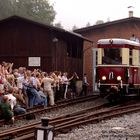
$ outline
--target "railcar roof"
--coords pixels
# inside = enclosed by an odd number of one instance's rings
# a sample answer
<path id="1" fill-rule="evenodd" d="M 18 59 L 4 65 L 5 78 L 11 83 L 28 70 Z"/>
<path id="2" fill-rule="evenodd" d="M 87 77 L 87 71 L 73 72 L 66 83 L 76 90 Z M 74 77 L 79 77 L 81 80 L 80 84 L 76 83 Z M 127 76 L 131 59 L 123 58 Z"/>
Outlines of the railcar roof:
<path id="1" fill-rule="evenodd" d="M 122 45 L 120 44 L 124 45 L 127 45 L 136 46 L 140 47 L 140 43 L 136 42 L 137 41 L 132 41 L 127 39 L 115 38 L 111 38 L 109 39 L 102 39 L 98 40 L 98 43 L 96 44 L 101 44 L 105 45 L 110 44 L 115 44 Z"/>

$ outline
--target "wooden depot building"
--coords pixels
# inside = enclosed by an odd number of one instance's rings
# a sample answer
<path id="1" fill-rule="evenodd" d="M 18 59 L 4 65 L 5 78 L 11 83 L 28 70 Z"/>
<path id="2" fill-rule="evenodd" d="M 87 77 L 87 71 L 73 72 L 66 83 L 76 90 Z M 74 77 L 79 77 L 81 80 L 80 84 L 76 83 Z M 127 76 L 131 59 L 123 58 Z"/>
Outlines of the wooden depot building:
<path id="1" fill-rule="evenodd" d="M 93 42 L 76 33 L 70 32 L 63 29 L 57 28 L 53 26 L 42 24 L 22 17 L 16 16 L 12 16 L 7 18 L 0 21 L 0 63 L 3 61 L 9 62 L 13 62 L 15 68 L 17 67 L 24 66 L 30 69 L 38 68 L 44 71 L 48 72 L 57 70 L 62 72 L 66 71 L 70 73 L 74 72 L 74 71 L 78 73 L 79 77 L 83 75 L 83 47 L 85 42 L 89 44 Z"/>

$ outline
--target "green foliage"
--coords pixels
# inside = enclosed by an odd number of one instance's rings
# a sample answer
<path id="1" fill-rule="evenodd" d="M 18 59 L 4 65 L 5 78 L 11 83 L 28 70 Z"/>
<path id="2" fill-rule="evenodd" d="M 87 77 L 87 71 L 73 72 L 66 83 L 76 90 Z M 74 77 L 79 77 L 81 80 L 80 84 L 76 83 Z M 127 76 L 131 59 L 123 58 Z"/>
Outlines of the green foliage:
<path id="1" fill-rule="evenodd" d="M 49 2 L 49 0 L 0 0 L 0 7 L 1 11 L 0 14 L 0 18 L 5 18 L 9 16 L 14 15 L 25 17 L 30 19 L 44 23 L 51 24 L 53 23 L 56 13 L 53 8 L 53 4 L 52 6 Z"/>
<path id="2" fill-rule="evenodd" d="M 60 28 L 64 29 L 63 28 L 63 27 L 61 23 L 62 22 L 57 22 L 59 23 L 55 23 L 54 26 Z"/>
<path id="3" fill-rule="evenodd" d="M 105 23 L 104 22 L 103 20 L 97 20 L 96 23 L 96 25 L 101 24 Z"/>
<path id="4" fill-rule="evenodd" d="M 72 27 L 72 31 L 73 31 L 75 30 L 79 28 L 75 25 Z"/>
<path id="5" fill-rule="evenodd" d="M 86 24 L 86 28 L 87 27 L 91 26 L 89 22 Z"/>

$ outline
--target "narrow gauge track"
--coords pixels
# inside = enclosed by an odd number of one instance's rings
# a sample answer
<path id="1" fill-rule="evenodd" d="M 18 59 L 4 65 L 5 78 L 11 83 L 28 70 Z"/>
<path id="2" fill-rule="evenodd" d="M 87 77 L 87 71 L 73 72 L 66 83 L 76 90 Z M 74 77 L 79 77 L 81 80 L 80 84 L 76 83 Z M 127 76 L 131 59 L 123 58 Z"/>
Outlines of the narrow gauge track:
<path id="1" fill-rule="evenodd" d="M 76 98 L 74 99 L 68 99 L 60 101 L 57 102 L 56 105 L 47 107 L 39 106 L 32 108 L 28 109 L 27 112 L 27 113 L 21 115 L 15 116 L 15 121 L 18 120 L 25 118 L 29 115 L 33 114 L 37 114 L 41 113 L 54 109 L 67 106 L 68 105 L 73 105 L 79 103 L 84 102 L 88 100 L 88 101 L 93 100 L 95 100 L 99 98 L 99 97 L 94 95 L 90 95 L 88 96 L 84 97 L 86 96 Z M 4 120 L 0 120 L 0 126 L 4 125 L 5 123 L 5 121 Z"/>
<path id="2" fill-rule="evenodd" d="M 33 133 L 35 128 L 35 127 L 41 124 L 41 121 L 36 121 L 35 123 L 27 124 L 29 125 L 24 125 L 20 127 L 13 128 L 6 130 L 0 132 L 0 139 L 3 138 L 7 138 L 5 137 L 10 138 L 12 135 L 12 137 L 14 136 L 19 137 L 23 135 L 28 135 L 26 134 Z M 50 119 L 49 123 L 50 125 L 54 125 L 54 126 L 64 122 L 65 121 L 69 121 L 76 118 L 81 117 L 89 111 L 96 111 L 98 109 L 104 108 L 106 104 L 105 103 L 101 103 L 101 104 L 96 106 L 84 109 L 83 110 L 72 113 L 71 113 L 64 115 L 54 118 Z"/>
<path id="3" fill-rule="evenodd" d="M 107 119 L 118 116 L 128 113 L 130 113 L 140 111 L 140 104 L 127 105 L 121 106 L 117 106 L 119 105 L 112 107 L 107 108 L 103 109 L 102 107 L 104 106 L 103 104 L 92 108 L 90 108 L 77 112 L 58 117 L 59 118 L 50 119 L 50 120 L 49 124 L 54 126 L 55 128 L 55 134 L 56 134 L 68 131 L 75 127 L 77 127 L 80 125 L 84 125 L 88 123 L 92 123 Z M 17 137 L 18 138 L 13 138 L 13 140 L 33 140 L 34 138 L 34 128 L 38 125 L 42 123 L 40 122 L 38 122 L 38 123 L 27 126 L 22 126 L 24 127 L 20 128 L 17 130 L 4 131 L 2 134 L 0 132 L 0 138 L 1 138 L 9 134 L 15 133 Z M 87 113 L 87 112 L 95 110 L 94 111 L 94 112 Z M 98 109 L 100 108 L 101 110 Z M 95 111 L 96 109 L 96 113 Z"/>
<path id="4" fill-rule="evenodd" d="M 51 110 L 51 111 L 58 108 L 58 109 L 73 105 L 83 102 L 92 101 L 94 102 L 95 100 L 99 101 L 97 100 L 101 98 L 95 95 L 90 95 L 88 96 L 84 97 L 86 96 L 75 98 L 77 99 L 69 99 L 56 102 L 58 103 L 54 106 L 46 107 L 46 108 L 39 106 L 38 106 L 35 108 L 31 108 L 31 110 L 29 110 L 26 114 L 20 115 L 15 117 L 15 120 L 19 120 L 23 118 L 26 118 L 27 115 L 32 114 L 38 115 L 41 114 L 46 113 L 46 112 Z M 5 123 L 4 120 L 1 120 L 0 123 L 2 125 Z M 11 125 L 9 129 L 8 127 L 9 130 L 11 127 L 16 127 L 13 125 Z M 1 130 L 0 133 L 3 133 L 4 130 Z M 23 120 L 24 122 L 24 119 Z M 16 121 L 15 122 L 16 124 Z"/>

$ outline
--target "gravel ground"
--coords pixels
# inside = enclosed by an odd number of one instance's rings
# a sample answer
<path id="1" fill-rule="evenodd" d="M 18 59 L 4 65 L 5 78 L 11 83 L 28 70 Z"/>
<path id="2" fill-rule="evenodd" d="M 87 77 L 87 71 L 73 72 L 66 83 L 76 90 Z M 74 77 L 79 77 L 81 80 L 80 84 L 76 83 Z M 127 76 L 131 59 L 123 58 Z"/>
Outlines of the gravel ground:
<path id="1" fill-rule="evenodd" d="M 133 113 L 135 114 L 125 115 L 121 117 L 113 118 L 111 120 L 101 121 L 100 123 L 94 124 L 85 125 L 81 126 L 78 128 L 74 129 L 70 132 L 66 134 L 60 134 L 53 139 L 56 140 L 140 140 L 140 113 Z"/>
<path id="2" fill-rule="evenodd" d="M 95 106 L 104 102 L 105 104 L 106 101 L 102 99 L 98 99 L 94 101 L 92 101 L 84 102 L 73 105 L 70 105 L 70 106 L 58 109 L 56 109 L 46 113 L 46 114 L 43 115 L 46 116 L 50 118 L 58 117 L 58 116 L 67 114 L 79 111 L 80 110 L 82 110 L 90 107 Z"/>

